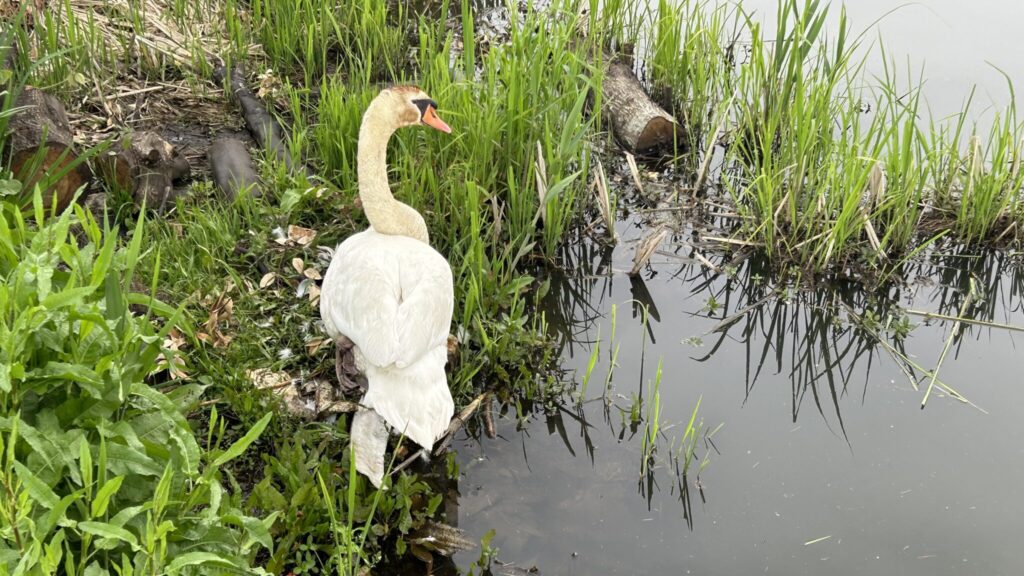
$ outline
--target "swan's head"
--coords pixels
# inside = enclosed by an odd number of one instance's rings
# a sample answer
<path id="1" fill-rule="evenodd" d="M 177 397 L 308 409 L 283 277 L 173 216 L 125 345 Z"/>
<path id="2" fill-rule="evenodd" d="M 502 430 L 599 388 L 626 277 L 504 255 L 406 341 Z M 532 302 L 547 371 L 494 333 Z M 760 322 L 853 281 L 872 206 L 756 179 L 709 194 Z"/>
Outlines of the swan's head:
<path id="1" fill-rule="evenodd" d="M 421 90 L 414 86 L 399 86 L 384 89 L 376 99 L 384 101 L 388 106 L 396 122 L 396 127 L 401 127 L 419 125 L 426 125 L 446 133 L 450 133 L 451 129 L 437 114 L 437 103 Z"/>

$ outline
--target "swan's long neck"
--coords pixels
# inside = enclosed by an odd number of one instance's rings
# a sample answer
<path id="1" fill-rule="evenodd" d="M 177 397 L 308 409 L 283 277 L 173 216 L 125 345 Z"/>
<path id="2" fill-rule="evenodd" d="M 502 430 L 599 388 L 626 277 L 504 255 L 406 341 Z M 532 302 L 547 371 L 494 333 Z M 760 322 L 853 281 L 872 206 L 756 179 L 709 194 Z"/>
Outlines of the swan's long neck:
<path id="1" fill-rule="evenodd" d="M 359 193 L 363 208 L 370 225 L 379 233 L 408 236 L 429 243 L 425 223 L 421 215 L 409 206 L 395 200 L 388 182 L 386 157 L 388 141 L 397 128 L 394 119 L 396 115 L 388 110 L 387 101 L 376 98 L 364 114 L 359 133 L 357 167 Z"/>

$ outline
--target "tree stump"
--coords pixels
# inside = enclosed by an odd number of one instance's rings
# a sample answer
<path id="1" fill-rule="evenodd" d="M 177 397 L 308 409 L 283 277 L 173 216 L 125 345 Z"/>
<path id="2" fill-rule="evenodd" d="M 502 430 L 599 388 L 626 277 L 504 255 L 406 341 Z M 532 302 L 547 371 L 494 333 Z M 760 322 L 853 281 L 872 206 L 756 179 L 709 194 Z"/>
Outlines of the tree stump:
<path id="1" fill-rule="evenodd" d="M 226 199 L 230 201 L 235 199 L 240 191 L 247 190 L 253 197 L 259 197 L 262 193 L 259 187 L 258 176 L 252 164 L 251 158 L 245 144 L 239 140 L 232 138 L 222 138 L 215 141 L 211 146 L 209 153 L 209 158 L 213 180 Z"/>
<path id="2" fill-rule="evenodd" d="M 173 185 L 187 178 L 190 173 L 189 163 L 175 148 L 154 132 L 137 132 L 126 136 L 106 154 L 97 157 L 96 162 L 100 175 L 108 185 L 114 189 L 130 193 L 135 203 L 156 211 L 162 211 L 175 197 Z"/>
<path id="3" fill-rule="evenodd" d="M 23 185 L 25 190 L 30 190 L 38 183 L 45 199 L 55 198 L 56 211 L 63 211 L 71 201 L 76 191 L 91 182 L 92 176 L 87 164 L 75 153 L 70 125 L 64 106 L 58 99 L 36 88 L 26 86 L 15 100 L 15 112 L 8 120 L 9 154 L 11 168 L 15 176 Z"/>
<path id="4" fill-rule="evenodd" d="M 676 120 L 663 109 L 651 100 L 629 67 L 619 63 L 613 63 L 607 67 L 602 86 L 602 113 L 610 120 L 614 134 L 629 151 L 638 153 L 673 144 L 677 127 Z"/>

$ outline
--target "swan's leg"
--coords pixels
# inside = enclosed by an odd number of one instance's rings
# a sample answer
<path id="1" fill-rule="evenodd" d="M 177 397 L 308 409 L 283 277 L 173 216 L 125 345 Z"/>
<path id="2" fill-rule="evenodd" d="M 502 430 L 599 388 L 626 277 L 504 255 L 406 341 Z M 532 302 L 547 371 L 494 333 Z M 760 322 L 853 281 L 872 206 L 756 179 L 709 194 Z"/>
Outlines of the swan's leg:
<path id="1" fill-rule="evenodd" d="M 336 376 L 339 387 L 345 395 L 351 396 L 364 391 L 364 387 L 360 382 L 359 374 L 355 364 L 353 352 L 354 344 L 348 338 L 341 336 L 336 342 L 336 353 L 335 364 Z"/>

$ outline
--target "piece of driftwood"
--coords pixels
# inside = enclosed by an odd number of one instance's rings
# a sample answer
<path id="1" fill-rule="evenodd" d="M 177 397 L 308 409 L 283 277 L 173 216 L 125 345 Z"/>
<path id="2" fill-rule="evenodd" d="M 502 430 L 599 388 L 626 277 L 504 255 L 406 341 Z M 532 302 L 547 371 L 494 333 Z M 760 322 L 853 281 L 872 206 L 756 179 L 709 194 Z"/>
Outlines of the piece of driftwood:
<path id="1" fill-rule="evenodd" d="M 153 210 L 162 211 L 175 197 L 173 184 L 187 179 L 190 173 L 190 166 L 187 160 L 170 144 L 154 132 L 143 131 L 126 135 L 110 150 L 104 154 L 97 156 L 95 161 L 99 174 L 109 186 L 118 190 L 129 192 L 137 205 L 144 205 Z"/>
<path id="2" fill-rule="evenodd" d="M 214 80 L 220 83 L 228 82 L 230 91 L 235 97 L 242 110 L 249 131 L 257 143 L 264 149 L 274 154 L 290 171 L 299 170 L 303 171 L 308 178 L 312 179 L 315 175 L 306 166 L 296 167 L 293 162 L 285 141 L 285 134 L 282 127 L 266 109 L 261 101 L 249 88 L 245 83 L 244 74 L 241 68 L 235 67 L 229 71 L 223 66 L 218 66 L 214 71 Z"/>
<path id="3" fill-rule="evenodd" d="M 640 153 L 672 144 L 678 127 L 676 120 L 663 109 L 651 100 L 629 67 L 619 62 L 608 65 L 602 85 L 602 114 L 610 119 L 613 132 L 618 139 L 629 151 Z"/>
<path id="4" fill-rule="evenodd" d="M 426 550 L 444 556 L 450 556 L 456 553 L 476 548 L 476 543 L 466 538 L 463 530 L 447 524 L 428 520 L 421 526 L 409 534 L 409 542 Z"/>
<path id="5" fill-rule="evenodd" d="M 55 197 L 56 209 L 61 212 L 68 206 L 77 190 L 90 182 L 92 178 L 88 165 L 75 152 L 70 124 L 63 104 L 56 98 L 36 88 L 26 86 L 16 98 L 13 115 L 8 119 L 8 154 L 11 170 L 27 190 L 39 183 L 45 200 Z"/>
<path id="6" fill-rule="evenodd" d="M 222 138 L 215 141 L 211 146 L 209 152 L 209 158 L 212 175 L 215 184 L 227 200 L 234 200 L 240 192 L 247 190 L 252 196 L 257 197 L 261 196 L 262 192 L 259 186 L 258 176 L 253 166 L 251 157 L 244 143 L 238 139 L 230 138 Z"/>

